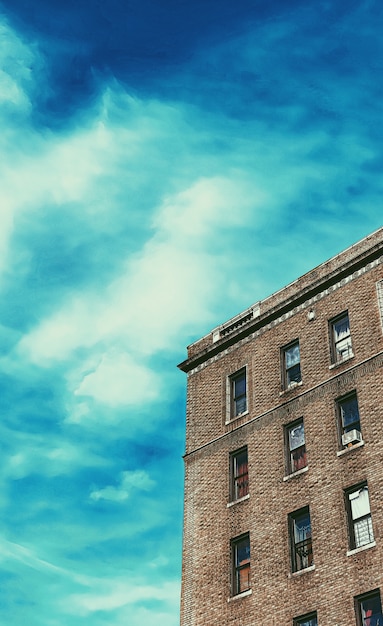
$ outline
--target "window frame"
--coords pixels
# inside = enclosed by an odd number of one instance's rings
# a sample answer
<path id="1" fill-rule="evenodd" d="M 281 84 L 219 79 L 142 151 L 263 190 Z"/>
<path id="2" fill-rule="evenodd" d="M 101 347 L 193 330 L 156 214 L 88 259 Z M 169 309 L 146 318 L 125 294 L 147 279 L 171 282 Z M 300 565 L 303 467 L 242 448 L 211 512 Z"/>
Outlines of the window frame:
<path id="1" fill-rule="evenodd" d="M 227 422 L 232 421 L 248 413 L 248 383 L 247 366 L 245 365 L 234 373 L 229 375 L 227 379 Z M 243 378 L 244 376 L 245 389 L 244 393 L 236 395 L 236 385 L 237 381 Z M 238 402 L 244 398 L 245 402 L 245 409 L 240 412 L 236 412 L 236 402 Z"/>
<path id="2" fill-rule="evenodd" d="M 246 532 L 239 536 L 232 539 L 231 542 L 231 593 L 233 597 L 249 591 L 251 588 L 251 561 L 250 538 L 250 533 Z M 245 561 L 238 563 L 238 545 L 247 543 L 248 557 Z M 247 572 L 247 585 L 242 588 L 241 581 L 241 572 Z"/>
<path id="3" fill-rule="evenodd" d="M 358 398 L 356 390 L 352 390 L 346 394 L 336 399 L 336 407 L 338 428 L 339 438 L 340 445 L 342 449 L 349 447 L 350 444 L 344 444 L 342 439 L 345 434 L 353 430 L 357 430 L 361 434 L 361 439 L 363 442 L 363 437 L 362 433 L 360 415 Z M 357 409 L 358 419 L 352 421 L 347 424 L 344 423 L 344 412 L 343 405 L 355 400 Z"/>
<path id="4" fill-rule="evenodd" d="M 291 562 L 292 572 L 294 573 L 302 571 L 309 568 L 314 565 L 312 542 L 312 525 L 309 505 L 292 512 L 288 516 L 289 534 L 290 544 Z M 307 517 L 308 516 L 309 521 L 310 533 L 309 537 L 299 541 L 295 540 L 296 532 L 296 524 L 297 520 Z M 301 543 L 304 550 L 306 541 L 307 543 L 308 550 L 307 554 L 299 554 L 297 548 Z"/>
<path id="5" fill-rule="evenodd" d="M 348 523 L 349 537 L 349 546 L 351 551 L 359 548 L 363 548 L 374 543 L 374 533 L 372 523 L 372 518 L 368 484 L 367 481 L 363 481 L 344 490 L 345 502 Z M 353 515 L 351 501 L 355 498 L 350 498 L 350 496 L 358 491 L 360 492 L 366 488 L 368 495 L 368 504 L 369 512 L 354 518 Z M 363 543 L 359 543 L 355 529 L 358 522 L 361 522 L 368 519 L 367 526 L 369 541 Z"/>
<path id="6" fill-rule="evenodd" d="M 330 347 L 331 361 L 332 365 L 340 364 L 348 360 L 354 356 L 352 345 L 352 339 L 350 322 L 350 318 L 348 310 L 346 310 L 329 320 Z M 336 339 L 336 325 L 347 318 L 348 324 L 348 335 L 341 339 Z M 347 348 L 347 356 L 341 356 L 342 354 L 338 349 L 339 344 L 340 344 L 348 339 Z"/>
<path id="7" fill-rule="evenodd" d="M 305 436 L 304 421 L 303 416 L 293 422 L 285 425 L 284 428 L 285 453 L 286 459 L 286 471 L 287 475 L 293 474 L 307 467 L 308 466 L 307 459 L 307 454 Z M 303 434 L 304 440 L 303 445 L 291 448 L 290 432 L 301 425 L 303 426 Z M 300 467 L 293 467 L 293 453 L 303 448 L 304 464 Z"/>
<path id="8" fill-rule="evenodd" d="M 314 611 L 293 619 L 293 626 L 305 626 L 311 620 L 315 619 L 316 621 L 314 625 L 315 626 L 317 626 L 318 622 L 317 621 L 317 613 L 318 612 Z"/>
<path id="9" fill-rule="evenodd" d="M 365 617 L 369 620 L 375 615 L 364 616 L 363 618 L 362 611 L 362 603 L 370 600 L 379 599 L 380 607 L 380 614 L 378 614 L 383 616 L 381 598 L 380 589 L 378 588 L 371 591 L 354 597 L 354 605 L 356 617 L 357 626 L 370 626 L 366 624 Z"/>
<path id="10" fill-rule="evenodd" d="M 282 386 L 285 391 L 289 390 L 294 388 L 302 383 L 302 372 L 301 363 L 300 344 L 299 337 L 281 348 L 282 377 Z M 298 347 L 299 353 L 299 361 L 288 367 L 287 364 L 287 352 L 296 347 Z M 298 376 L 299 380 L 290 380 L 290 372 L 299 364 L 299 371 Z"/>
<path id="11" fill-rule="evenodd" d="M 248 448 L 247 445 L 235 451 L 230 453 L 230 502 L 235 502 L 249 495 L 249 483 L 248 460 Z M 239 473 L 236 462 L 240 456 L 244 455 L 246 453 L 246 461 L 242 464 L 246 466 L 246 471 Z M 242 480 L 244 484 L 242 486 L 237 484 Z M 243 489 L 243 493 L 241 493 L 241 489 Z"/>

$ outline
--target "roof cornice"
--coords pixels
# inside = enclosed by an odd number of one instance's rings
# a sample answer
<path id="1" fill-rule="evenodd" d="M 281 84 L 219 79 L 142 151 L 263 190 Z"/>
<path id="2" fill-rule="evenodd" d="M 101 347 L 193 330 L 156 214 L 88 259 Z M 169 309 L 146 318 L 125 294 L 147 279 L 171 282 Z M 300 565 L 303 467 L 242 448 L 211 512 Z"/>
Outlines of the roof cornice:
<path id="1" fill-rule="evenodd" d="M 222 338 L 192 357 L 185 360 L 178 365 L 178 368 L 187 373 L 246 337 L 260 329 L 281 316 L 289 312 L 296 307 L 309 300 L 338 282 L 381 257 L 383 254 L 383 241 L 379 241 L 378 243 L 346 262 L 325 276 L 313 281 L 310 285 L 299 290 L 296 293 L 257 317 L 251 320 L 237 330 Z"/>

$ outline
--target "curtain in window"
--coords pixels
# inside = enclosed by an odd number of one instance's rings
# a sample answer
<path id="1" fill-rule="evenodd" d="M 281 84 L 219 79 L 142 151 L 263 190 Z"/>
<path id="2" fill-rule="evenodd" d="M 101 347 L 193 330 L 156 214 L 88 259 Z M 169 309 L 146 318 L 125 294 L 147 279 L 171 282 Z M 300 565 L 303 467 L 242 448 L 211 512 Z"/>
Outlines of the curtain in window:
<path id="1" fill-rule="evenodd" d="M 243 452 L 236 457 L 234 461 L 235 465 L 234 469 L 235 475 L 235 497 L 238 498 L 244 497 L 248 492 L 248 465 L 247 452 Z"/>
<path id="2" fill-rule="evenodd" d="M 370 512 L 370 508 L 368 490 L 367 486 L 359 490 L 349 494 L 349 497 L 351 505 L 352 519 L 355 520 L 369 514 Z"/>

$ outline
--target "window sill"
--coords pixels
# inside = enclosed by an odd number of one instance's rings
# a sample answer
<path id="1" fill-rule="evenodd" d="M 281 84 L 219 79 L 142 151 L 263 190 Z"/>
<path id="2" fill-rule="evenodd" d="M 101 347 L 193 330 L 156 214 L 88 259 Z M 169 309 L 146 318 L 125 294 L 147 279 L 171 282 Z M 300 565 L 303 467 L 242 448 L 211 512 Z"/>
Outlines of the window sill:
<path id="1" fill-rule="evenodd" d="M 242 413 L 237 415 L 230 419 L 225 421 L 225 425 L 228 425 L 243 417 L 249 414 L 249 412 L 247 409 L 246 411 Z"/>
<path id="2" fill-rule="evenodd" d="M 282 390 L 279 394 L 281 396 L 282 396 L 291 392 L 297 388 L 298 387 L 302 386 L 302 381 L 301 381 L 297 383 L 289 386 L 288 388 Z"/>
<path id="3" fill-rule="evenodd" d="M 352 451 L 355 449 L 359 448 L 364 446 L 364 441 L 362 441 L 355 444 L 342 450 L 337 452 L 337 456 L 339 457 Z"/>
<path id="4" fill-rule="evenodd" d="M 227 508 L 231 507 L 237 504 L 247 500 L 250 498 L 250 494 L 246 494 L 246 495 L 242 497 L 228 503 L 227 504 Z"/>
<path id="5" fill-rule="evenodd" d="M 285 482 L 302 474 L 308 471 L 308 466 L 305 467 L 295 472 L 290 474 L 283 477 L 283 481 Z"/>
<path id="6" fill-rule="evenodd" d="M 374 541 L 372 542 L 357 548 L 347 551 L 347 556 L 351 556 L 358 553 L 368 549 L 372 548 L 376 546 L 376 542 Z"/>
<path id="7" fill-rule="evenodd" d="M 229 602 L 237 600 L 250 595 L 252 594 L 252 588 L 234 596 L 229 597 L 227 601 Z"/>
<path id="8" fill-rule="evenodd" d="M 353 359 L 354 358 L 354 354 L 352 352 L 349 356 L 344 359 L 341 360 L 331 364 L 329 367 L 329 370 L 335 369 L 335 368 L 339 367 L 345 363 Z"/>
<path id="9" fill-rule="evenodd" d="M 292 578 L 297 577 L 315 570 L 315 564 L 313 565 L 303 569 L 296 572 L 293 572 L 289 574 L 289 578 Z"/>

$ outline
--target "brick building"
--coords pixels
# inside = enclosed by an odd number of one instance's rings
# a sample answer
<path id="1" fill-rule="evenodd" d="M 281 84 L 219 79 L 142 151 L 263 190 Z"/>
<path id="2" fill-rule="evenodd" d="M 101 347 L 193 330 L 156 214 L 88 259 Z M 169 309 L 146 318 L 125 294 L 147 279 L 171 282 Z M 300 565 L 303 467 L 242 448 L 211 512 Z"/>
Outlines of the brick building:
<path id="1" fill-rule="evenodd" d="M 208 334 L 188 348 L 188 358 L 178 366 L 188 374 L 183 564 L 181 626 L 383 626 L 380 592 L 383 587 L 383 376 L 383 232 L 382 228 Z"/>

